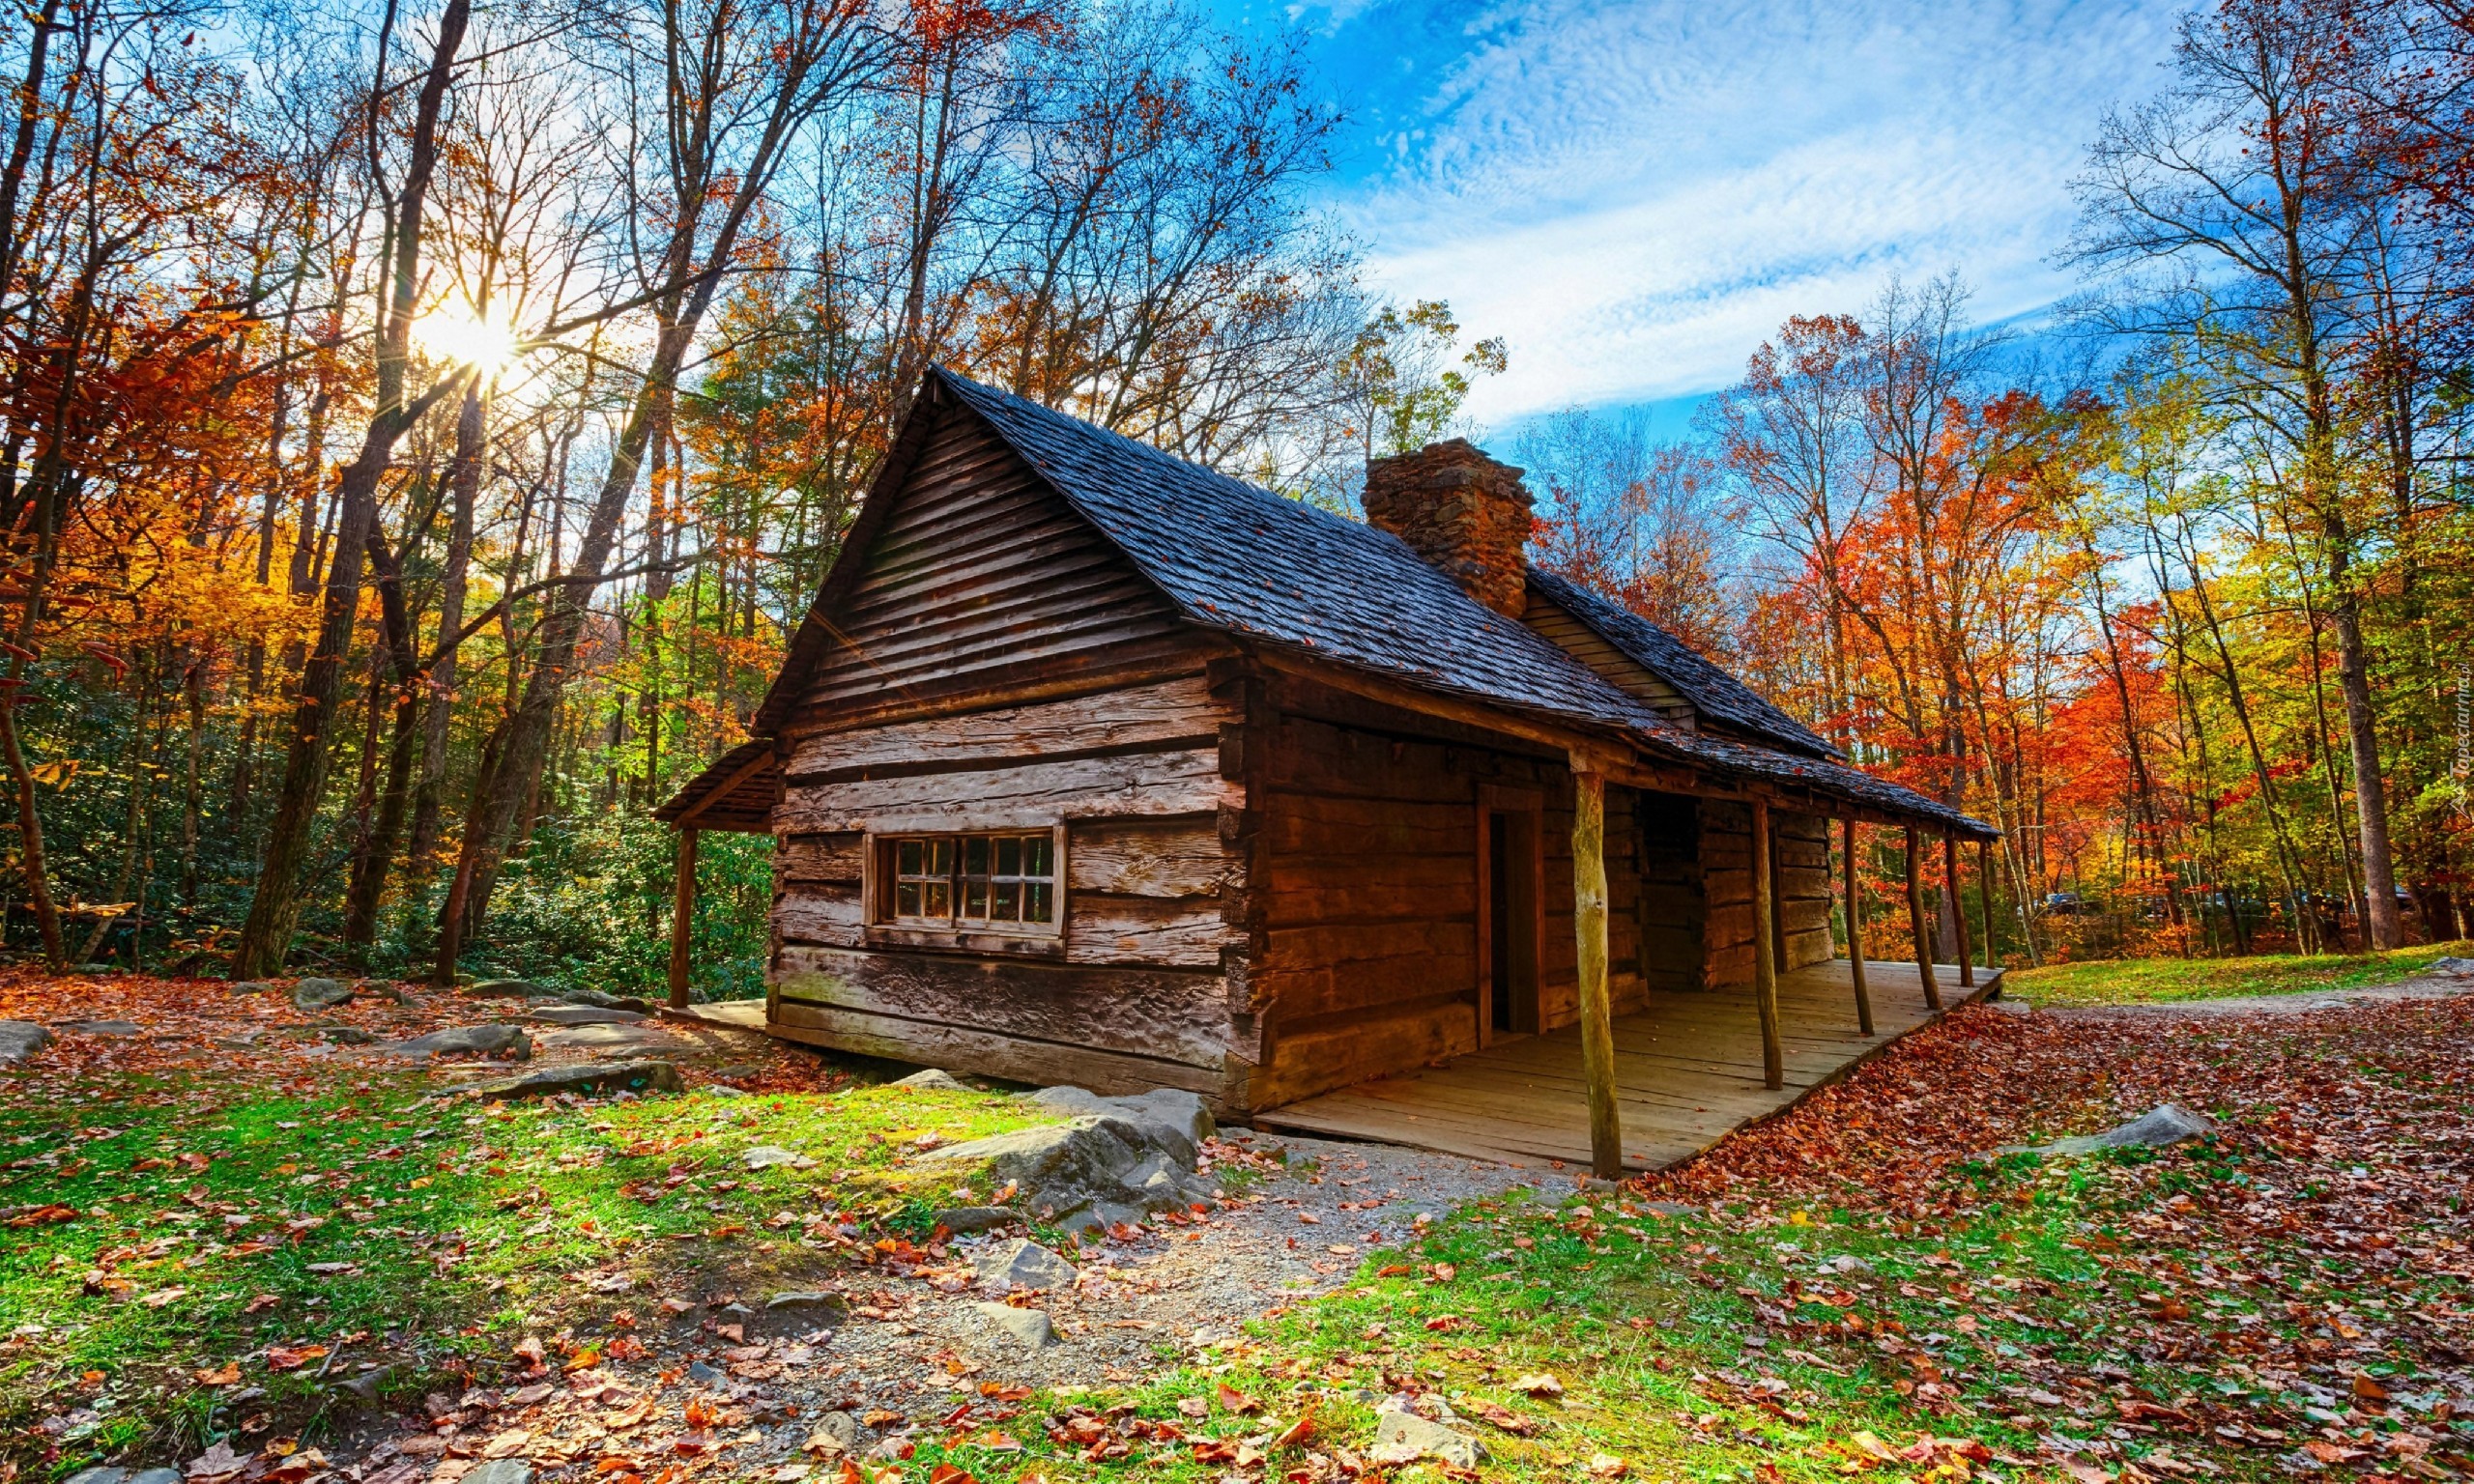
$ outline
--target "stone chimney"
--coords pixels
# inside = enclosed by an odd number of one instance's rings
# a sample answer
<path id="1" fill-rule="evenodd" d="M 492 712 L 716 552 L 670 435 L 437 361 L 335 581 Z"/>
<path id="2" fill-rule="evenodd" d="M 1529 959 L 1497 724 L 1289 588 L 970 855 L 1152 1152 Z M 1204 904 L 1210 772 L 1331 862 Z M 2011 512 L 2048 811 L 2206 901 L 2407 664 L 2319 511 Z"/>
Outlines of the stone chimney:
<path id="1" fill-rule="evenodd" d="M 1477 602 L 1516 619 L 1525 608 L 1524 547 L 1532 527 L 1532 499 L 1522 482 L 1522 471 L 1497 462 L 1463 439 L 1428 444 L 1417 453 L 1368 460 L 1363 504 L 1369 524 L 1399 538 L 1425 562 L 1447 575 Z"/>

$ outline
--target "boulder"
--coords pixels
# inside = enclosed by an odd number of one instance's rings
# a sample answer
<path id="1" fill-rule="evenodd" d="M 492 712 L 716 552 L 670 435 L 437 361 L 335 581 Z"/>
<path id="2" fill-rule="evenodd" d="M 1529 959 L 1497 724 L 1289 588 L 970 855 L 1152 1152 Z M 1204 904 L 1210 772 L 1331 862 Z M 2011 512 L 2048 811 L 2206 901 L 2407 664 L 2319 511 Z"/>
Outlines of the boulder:
<path id="1" fill-rule="evenodd" d="M 1000 1294 L 1016 1288 L 1053 1292 L 1072 1288 L 1079 1276 L 1079 1270 L 1054 1251 L 1023 1239 L 1014 1239 L 994 1245 L 980 1254 L 974 1264 L 979 1284 Z"/>
<path id="2" fill-rule="evenodd" d="M 543 1005 L 529 1012 L 528 1019 L 562 1026 L 636 1024 L 647 1017 L 639 1013 L 589 1005 L 561 1002 Z"/>
<path id="3" fill-rule="evenodd" d="M 688 1043 L 649 1024 L 595 1024 L 557 1028 L 544 1033 L 539 1039 L 541 1045 L 594 1054 L 683 1053 L 693 1049 Z"/>
<path id="4" fill-rule="evenodd" d="M 266 981 L 243 981 L 229 983 L 226 987 L 230 993 L 242 995 L 271 992 L 280 987 L 276 985 Z"/>
<path id="5" fill-rule="evenodd" d="M 841 1312 L 847 1308 L 847 1300 L 843 1295 L 827 1291 L 809 1291 L 794 1290 L 779 1292 L 770 1296 L 763 1301 L 766 1312 L 815 1309 Z"/>
<path id="6" fill-rule="evenodd" d="M 2436 959 L 2428 968 L 2427 973 L 2465 976 L 2474 974 L 2474 960 L 2460 956 L 2451 956 Z"/>
<path id="7" fill-rule="evenodd" d="M 2031 1015 L 2035 1013 L 2033 1006 L 2027 1002 L 2003 996 L 1985 1002 L 1988 1008 L 1995 1012 L 2006 1014 L 2022 1016 Z"/>
<path id="8" fill-rule="evenodd" d="M 1098 1201 L 1075 1210 L 1056 1219 L 1055 1224 L 1060 1231 L 1076 1236 L 1105 1236 L 1113 1228 L 1122 1225 L 1140 1226 L 1146 1213 L 1142 1208 L 1110 1201 Z"/>
<path id="9" fill-rule="evenodd" d="M 0 1066 L 13 1066 L 21 1063 L 52 1042 L 54 1036 L 48 1028 L 33 1022 L 0 1019 Z"/>
<path id="10" fill-rule="evenodd" d="M 1077 1086 L 1058 1086 L 1040 1090 L 1027 1096 L 1032 1103 L 1075 1116 L 1116 1115 L 1144 1128 L 1147 1141 L 1169 1153 L 1187 1169 L 1193 1169 L 1200 1143 L 1217 1129 L 1212 1115 L 1197 1094 L 1180 1089 L 1157 1089 L 1138 1095 L 1104 1098 Z"/>
<path id="11" fill-rule="evenodd" d="M 933 1218 L 935 1224 L 954 1234 L 973 1234 L 994 1230 L 1020 1220 L 1018 1213 L 1004 1207 L 970 1206 L 942 1209 L 936 1212 Z"/>
<path id="12" fill-rule="evenodd" d="M 655 1008 L 650 1002 L 639 997 L 614 995 L 591 989 L 571 989 L 559 994 L 558 998 L 564 1003 L 609 1010 L 625 1011 L 641 1014 L 649 1014 Z"/>
<path id="13" fill-rule="evenodd" d="M 479 1052 L 495 1055 L 505 1054 L 516 1060 L 529 1060 L 532 1049 L 532 1041 L 521 1028 L 510 1023 L 447 1028 L 405 1041 L 381 1043 L 379 1049 L 390 1054 L 420 1058 L 446 1054 Z"/>
<path id="14" fill-rule="evenodd" d="M 118 1019 L 77 1020 L 61 1022 L 61 1027 L 86 1034 L 113 1038 L 129 1038 L 144 1035 L 146 1030 L 135 1022 Z"/>
<path id="15" fill-rule="evenodd" d="M 560 993 L 555 989 L 527 980 L 503 978 L 476 982 L 468 986 L 466 993 L 479 997 L 527 998 L 539 997 L 557 997 Z"/>
<path id="16" fill-rule="evenodd" d="M 2167 1148 L 2212 1132 L 2216 1127 L 2210 1119 L 2169 1102 L 2135 1120 L 2095 1134 L 2065 1138 L 2046 1145 L 2009 1151 L 2066 1156 L 2083 1156 L 2106 1149 L 2128 1147 Z"/>
<path id="17" fill-rule="evenodd" d="M 915 1072 L 893 1082 L 891 1086 L 920 1090 L 961 1092 L 971 1091 L 967 1086 L 943 1070 L 931 1068 Z"/>
<path id="18" fill-rule="evenodd" d="M 973 1306 L 992 1333 L 1028 1349 L 1040 1349 L 1054 1345 L 1058 1340 L 1050 1317 L 1041 1310 L 1021 1308 L 998 1302 L 980 1302 Z"/>
<path id="19" fill-rule="evenodd" d="M 741 1162 L 746 1169 L 752 1172 L 782 1166 L 803 1169 L 815 1167 L 817 1160 L 792 1151 L 776 1146 L 763 1145 L 751 1148 L 742 1154 Z"/>
<path id="20" fill-rule="evenodd" d="M 485 1462 L 462 1475 L 467 1484 L 532 1484 L 534 1472 L 529 1461 L 509 1458 Z"/>
<path id="21" fill-rule="evenodd" d="M 1376 1439 L 1372 1456 L 1379 1463 L 1397 1466 L 1427 1458 L 1455 1470 L 1472 1470 L 1486 1454 L 1478 1439 L 1388 1402 L 1378 1413 Z"/>
<path id="22" fill-rule="evenodd" d="M 354 999 L 358 987 L 330 978 L 312 977 L 296 981 L 292 995 L 292 1003 L 297 1010 L 308 1012 L 331 1008 Z"/>
<path id="23" fill-rule="evenodd" d="M 655 1060 L 606 1064 L 590 1064 L 545 1069 L 512 1078 L 478 1085 L 471 1089 L 486 1100 L 568 1094 L 591 1095 L 620 1092 L 644 1093 L 654 1092 L 676 1093 L 684 1090 L 684 1082 L 676 1065 Z"/>
<path id="24" fill-rule="evenodd" d="M 158 1467 L 134 1470 L 124 1468 L 99 1466 L 86 1469 L 69 1476 L 64 1484 L 181 1484 L 183 1476 L 177 1469 Z"/>
<path id="25" fill-rule="evenodd" d="M 347 1045 L 362 1045 L 374 1043 L 377 1039 L 372 1033 L 356 1027 L 346 1026 L 322 1027 L 322 1034 L 329 1042 Z"/>

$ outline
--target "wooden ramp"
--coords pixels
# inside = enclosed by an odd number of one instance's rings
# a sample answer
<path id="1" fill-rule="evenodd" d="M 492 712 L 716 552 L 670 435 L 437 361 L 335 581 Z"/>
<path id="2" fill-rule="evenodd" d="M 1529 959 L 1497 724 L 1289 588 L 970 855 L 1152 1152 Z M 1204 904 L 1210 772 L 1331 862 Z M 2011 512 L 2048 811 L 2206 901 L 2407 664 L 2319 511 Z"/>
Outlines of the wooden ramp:
<path id="1" fill-rule="evenodd" d="M 1782 1112 L 1897 1039 L 1937 1017 L 1925 1007 L 1919 974 L 1913 964 L 1867 962 L 1867 975 L 1878 1035 L 1858 1033 L 1849 965 L 1843 958 L 1783 974 L 1778 990 L 1785 1058 L 1785 1086 L 1775 1091 L 1764 1087 L 1759 1023 L 1749 988 L 1656 995 L 1646 1012 L 1619 1016 L 1614 1023 L 1625 1169 L 1655 1170 L 1683 1162 L 1740 1127 Z M 1254 1115 L 1257 1127 L 1399 1145 L 1529 1166 L 1557 1161 L 1586 1169 L 1592 1161 L 1577 1026 L 1506 1041 L 1436 1068 L 1380 1078 Z M 1946 1006 L 1981 998 L 1999 983 L 1999 969 L 1978 968 L 1975 987 L 1959 989 L 1956 964 L 1944 964 L 1937 975 Z"/>

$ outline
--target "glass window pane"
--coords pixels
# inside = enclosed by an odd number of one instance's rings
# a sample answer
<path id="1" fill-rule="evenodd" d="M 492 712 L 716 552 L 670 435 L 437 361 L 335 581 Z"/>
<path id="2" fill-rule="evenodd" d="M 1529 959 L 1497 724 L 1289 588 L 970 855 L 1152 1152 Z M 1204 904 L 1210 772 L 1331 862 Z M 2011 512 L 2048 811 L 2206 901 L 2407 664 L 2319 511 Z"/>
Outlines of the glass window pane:
<path id="1" fill-rule="evenodd" d="M 943 880 L 933 880 L 923 884 L 925 903 L 923 915 L 930 917 L 950 917 L 952 913 L 951 884 Z"/>
<path id="2" fill-rule="evenodd" d="M 950 875 L 954 870 L 955 842 L 952 839 L 940 839 L 932 842 L 932 859 L 930 867 L 931 873 L 938 875 Z"/>
<path id="3" fill-rule="evenodd" d="M 1035 882 L 1025 886 L 1024 921 L 1044 924 L 1054 921 L 1051 906 L 1052 887 L 1046 882 Z"/>
<path id="4" fill-rule="evenodd" d="M 964 906 L 962 915 L 967 919 L 986 920 L 989 915 L 989 885 L 984 879 L 966 877 L 964 884 Z"/>
<path id="5" fill-rule="evenodd" d="M 898 873 L 905 875 L 916 875 L 922 872 L 924 862 L 924 842 L 916 840 L 907 840 L 897 842 Z"/>
<path id="6" fill-rule="evenodd" d="M 1021 871 L 1021 842 L 1020 837 L 1005 837 L 995 840 L 996 853 L 995 872 L 1004 875 L 1019 875 Z"/>
<path id="7" fill-rule="evenodd" d="M 1023 859 L 1022 873 L 1027 876 L 1045 877 L 1052 874 L 1050 860 L 1052 839 L 1045 834 L 1025 838 L 1023 845 Z"/>
<path id="8" fill-rule="evenodd" d="M 1019 922 L 1021 917 L 1020 887 L 1012 882 L 998 882 L 993 887 L 992 895 L 991 919 L 999 922 Z"/>
<path id="9" fill-rule="evenodd" d="M 897 885 L 895 913 L 899 916 L 914 917 L 921 914 L 921 889 L 917 883 L 906 881 Z"/>
<path id="10" fill-rule="evenodd" d="M 984 875 L 989 870 L 988 855 L 990 842 L 987 837 L 974 836 L 964 838 L 963 842 L 963 868 L 965 874 Z"/>

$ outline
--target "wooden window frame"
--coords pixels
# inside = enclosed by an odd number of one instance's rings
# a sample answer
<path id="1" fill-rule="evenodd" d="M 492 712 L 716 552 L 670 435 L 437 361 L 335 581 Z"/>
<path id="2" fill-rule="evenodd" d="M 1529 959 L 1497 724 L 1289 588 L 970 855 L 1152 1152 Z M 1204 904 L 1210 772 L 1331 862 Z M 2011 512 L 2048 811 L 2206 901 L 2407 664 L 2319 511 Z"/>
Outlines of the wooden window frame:
<path id="1" fill-rule="evenodd" d="M 984 820 L 922 822 L 918 827 L 872 829 L 864 833 L 862 855 L 862 899 L 866 906 L 865 940 L 870 947 L 1063 957 L 1069 908 L 1067 878 L 1067 827 L 1053 818 L 1006 822 Z M 980 923 L 955 916 L 943 927 L 933 920 L 897 918 L 893 909 L 897 878 L 893 853 L 906 841 L 950 841 L 958 855 L 966 837 L 1038 836 L 1049 837 L 1052 884 L 1050 920 L 1044 923 Z"/>
<path id="2" fill-rule="evenodd" d="M 1491 1045 L 1498 1036 L 1493 1013 L 1496 994 L 1511 994 L 1511 1036 L 1536 1035 L 1540 1029 L 1546 915 L 1545 906 L 1544 794 L 1539 787 L 1479 785 L 1475 809 L 1477 1030 L 1480 1046 Z M 1511 827 L 1506 852 L 1511 865 L 1509 959 L 1512 983 L 1507 986 L 1494 985 L 1491 857 L 1487 836 L 1493 813 L 1505 813 Z"/>

